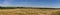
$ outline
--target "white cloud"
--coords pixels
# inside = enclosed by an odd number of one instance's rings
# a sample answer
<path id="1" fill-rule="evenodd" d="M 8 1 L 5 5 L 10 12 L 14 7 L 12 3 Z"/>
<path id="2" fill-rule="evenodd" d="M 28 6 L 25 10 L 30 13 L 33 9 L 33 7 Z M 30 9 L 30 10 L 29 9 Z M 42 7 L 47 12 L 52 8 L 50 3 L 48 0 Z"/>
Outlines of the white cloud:
<path id="1" fill-rule="evenodd" d="M 12 6 L 11 3 L 9 3 L 13 1 L 13 0 L 3 0 L 5 1 L 1 4 L 0 5 L 1 6 Z M 7 1 L 11 1 L 9 2 Z"/>

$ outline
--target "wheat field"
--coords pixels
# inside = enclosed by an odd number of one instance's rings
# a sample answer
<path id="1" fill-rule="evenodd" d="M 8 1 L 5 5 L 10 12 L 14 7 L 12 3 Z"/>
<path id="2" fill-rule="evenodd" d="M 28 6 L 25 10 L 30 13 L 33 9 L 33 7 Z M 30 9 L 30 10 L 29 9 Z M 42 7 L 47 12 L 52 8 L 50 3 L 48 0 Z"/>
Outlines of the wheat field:
<path id="1" fill-rule="evenodd" d="M 60 11 L 59 9 L 53 10 L 55 9 L 0 9 L 0 15 L 60 15 L 58 14 Z"/>

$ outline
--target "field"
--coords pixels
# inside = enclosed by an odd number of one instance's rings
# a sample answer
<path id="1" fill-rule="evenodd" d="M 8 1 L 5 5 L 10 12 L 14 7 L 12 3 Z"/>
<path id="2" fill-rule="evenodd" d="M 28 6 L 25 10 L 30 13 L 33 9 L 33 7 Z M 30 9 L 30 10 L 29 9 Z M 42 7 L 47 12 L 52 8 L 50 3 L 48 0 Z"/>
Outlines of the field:
<path id="1" fill-rule="evenodd" d="M 0 15 L 60 15 L 60 9 L 0 9 Z"/>

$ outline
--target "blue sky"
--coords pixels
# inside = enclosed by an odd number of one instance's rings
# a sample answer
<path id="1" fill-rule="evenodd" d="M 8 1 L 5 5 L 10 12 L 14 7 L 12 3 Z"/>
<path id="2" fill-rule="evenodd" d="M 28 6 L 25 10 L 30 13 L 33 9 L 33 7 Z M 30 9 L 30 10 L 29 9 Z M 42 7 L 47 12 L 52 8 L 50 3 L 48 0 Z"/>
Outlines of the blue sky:
<path id="1" fill-rule="evenodd" d="M 0 6 L 5 6 L 3 7 L 8 6 L 13 6 L 11 7 L 15 6 L 16 8 L 16 6 L 23 7 L 49 7 L 56 8 L 60 8 L 60 0 L 0 0 Z"/>

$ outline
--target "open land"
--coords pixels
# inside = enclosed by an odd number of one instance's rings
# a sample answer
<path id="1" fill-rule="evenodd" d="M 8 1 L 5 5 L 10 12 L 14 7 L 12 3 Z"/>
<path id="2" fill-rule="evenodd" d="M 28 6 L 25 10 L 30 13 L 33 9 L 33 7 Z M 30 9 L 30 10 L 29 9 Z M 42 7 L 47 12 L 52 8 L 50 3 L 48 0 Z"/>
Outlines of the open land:
<path id="1" fill-rule="evenodd" d="M 30 8 L 24 9 L 20 9 L 16 8 L 18 9 L 0 9 L 0 15 L 60 15 L 60 9 L 28 9 Z"/>

